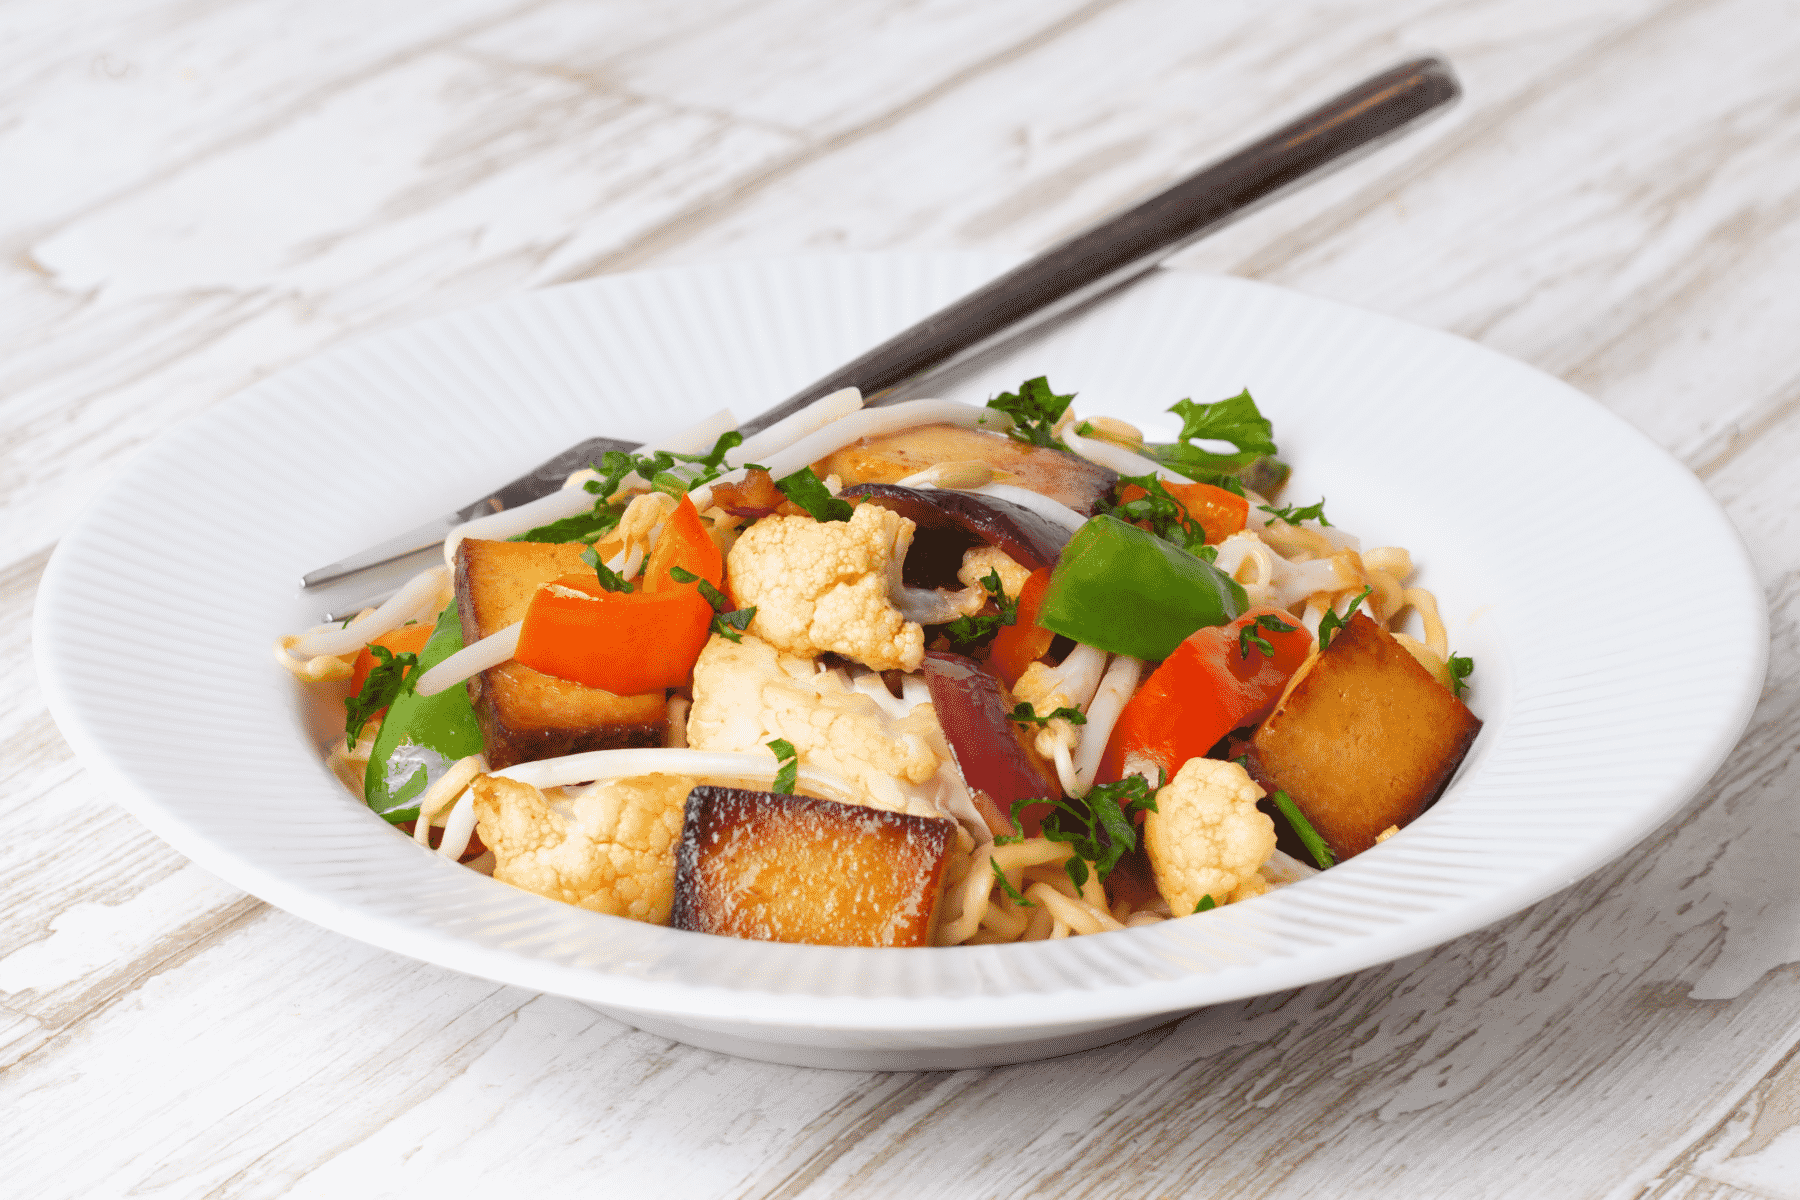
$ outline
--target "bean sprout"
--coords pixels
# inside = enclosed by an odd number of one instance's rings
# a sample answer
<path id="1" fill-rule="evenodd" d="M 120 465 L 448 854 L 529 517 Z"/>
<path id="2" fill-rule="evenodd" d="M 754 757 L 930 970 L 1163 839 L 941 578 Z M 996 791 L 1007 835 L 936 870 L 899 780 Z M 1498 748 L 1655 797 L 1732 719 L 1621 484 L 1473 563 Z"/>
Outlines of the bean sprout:
<path id="1" fill-rule="evenodd" d="M 751 462 L 758 462 L 781 451 L 830 424 L 863 408 L 863 397 L 856 387 L 847 387 L 816 401 L 728 451 L 725 458 L 726 463 L 734 469 Z"/>
<path id="2" fill-rule="evenodd" d="M 952 401 L 920 400 L 885 407 L 861 409 L 808 435 L 762 460 L 772 478 L 780 480 L 864 437 L 879 436 L 926 424 L 945 423 L 972 428 L 978 427 L 1003 431 L 1011 427 L 1010 419 L 992 410 Z M 747 472 L 741 467 L 711 484 L 703 485 L 690 493 L 697 507 L 705 508 L 711 501 L 712 489 L 719 483 L 740 481 Z"/>
<path id="3" fill-rule="evenodd" d="M 483 671 L 511 660 L 516 653 L 523 621 L 513 624 L 453 654 L 422 674 L 418 679 L 415 691 L 420 696 L 433 696 Z"/>
<path id="4" fill-rule="evenodd" d="M 1083 797 L 1091 790 L 1106 746 L 1125 705 L 1138 686 L 1145 664 L 1143 660 L 1121 655 L 1113 659 L 1099 685 L 1096 694 L 1087 709 L 1087 723 L 1082 727 L 1075 763 L 1075 789 L 1065 788 L 1072 796 Z"/>
<path id="5" fill-rule="evenodd" d="M 349 626 L 312 632 L 293 638 L 282 638 L 281 651 L 303 657 L 334 656 L 354 653 L 374 638 L 398 628 L 410 621 L 434 612 L 448 583 L 447 568 L 435 567 L 417 574 L 393 596 L 372 612 L 353 620 Z"/>
<path id="6" fill-rule="evenodd" d="M 591 510 L 597 498 L 581 487 L 570 487 L 565 484 L 563 488 L 549 495 L 522 505 L 468 521 L 452 529 L 444 543 L 445 562 L 453 566 L 457 548 L 465 538 L 504 540 L 556 520 Z M 658 441 L 645 445 L 637 453 L 648 455 L 660 449 L 692 454 L 709 452 L 722 434 L 735 427 L 736 421 L 729 409 L 722 409 L 698 423 Z M 638 475 L 631 474 L 621 483 L 621 491 L 648 485 Z"/>

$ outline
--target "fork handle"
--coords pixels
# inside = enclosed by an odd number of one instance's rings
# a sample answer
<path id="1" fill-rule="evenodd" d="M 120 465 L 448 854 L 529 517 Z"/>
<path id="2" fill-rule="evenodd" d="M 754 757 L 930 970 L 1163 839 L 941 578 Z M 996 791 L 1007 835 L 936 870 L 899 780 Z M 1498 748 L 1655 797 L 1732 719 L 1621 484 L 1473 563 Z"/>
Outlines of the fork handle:
<path id="1" fill-rule="evenodd" d="M 852 385 L 873 399 L 932 370 L 966 360 L 997 342 L 1033 328 L 1134 279 L 1193 242 L 1288 192 L 1325 168 L 1341 166 L 1381 146 L 1456 99 L 1462 91 L 1449 65 L 1439 57 L 1425 57 L 1398 65 L 1355 86 L 1289 124 L 1189 176 L 1160 193 L 1068 239 L 943 308 L 741 426 L 746 435 L 760 431 L 830 393 Z"/>

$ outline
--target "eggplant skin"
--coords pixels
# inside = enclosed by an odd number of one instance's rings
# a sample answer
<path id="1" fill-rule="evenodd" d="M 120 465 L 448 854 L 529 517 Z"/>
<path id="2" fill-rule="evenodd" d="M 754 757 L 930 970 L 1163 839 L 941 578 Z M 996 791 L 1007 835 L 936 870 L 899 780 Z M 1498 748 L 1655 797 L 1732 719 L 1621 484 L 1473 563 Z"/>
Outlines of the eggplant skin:
<path id="1" fill-rule="evenodd" d="M 980 545 L 996 546 L 1029 571 L 1055 564 L 1071 533 L 1029 509 L 1006 500 L 948 489 L 902 487 L 897 485 L 864 483 L 844 488 L 839 497 L 853 502 L 866 501 L 914 521 L 916 529 L 904 572 L 906 585 L 917 587 L 961 587 L 956 575 L 965 551 Z"/>
<path id="2" fill-rule="evenodd" d="M 1003 684 L 973 660 L 953 653 L 930 651 L 921 665 L 936 714 L 977 809 L 995 837 L 1016 834 L 1011 815 L 1015 802 L 1062 795 L 1054 774 L 1032 747 L 1025 733 L 1012 721 Z M 1036 836 L 1047 805 L 1031 805 L 1020 814 L 1026 836 Z"/>
<path id="3" fill-rule="evenodd" d="M 918 816 L 803 796 L 702 784 L 689 791 L 675 859 L 675 891 L 670 923 L 674 928 L 745 939 L 836 946 L 929 946 L 947 859 L 955 841 L 955 822 L 947 818 Z"/>

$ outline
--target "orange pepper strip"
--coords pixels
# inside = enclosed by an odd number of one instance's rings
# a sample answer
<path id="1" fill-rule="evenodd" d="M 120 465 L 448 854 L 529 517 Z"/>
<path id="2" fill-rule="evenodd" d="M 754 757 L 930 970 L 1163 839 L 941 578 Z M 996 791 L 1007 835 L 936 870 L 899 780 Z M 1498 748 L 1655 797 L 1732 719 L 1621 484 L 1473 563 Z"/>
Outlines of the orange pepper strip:
<path id="1" fill-rule="evenodd" d="M 1224 626 L 1204 628 L 1189 636 L 1130 699 L 1117 722 L 1103 758 L 1100 779 L 1119 779 L 1127 756 L 1145 758 L 1173 776 L 1188 759 L 1202 757 L 1232 730 L 1256 722 L 1276 703 L 1291 676 L 1311 653 L 1312 637 L 1289 613 L 1262 605 Z M 1252 645 L 1247 656 L 1239 653 L 1241 631 L 1260 615 L 1274 615 L 1295 629 L 1291 632 L 1258 630 L 1274 651 L 1271 658 Z"/>
<path id="2" fill-rule="evenodd" d="M 698 594 L 697 584 L 677 583 L 669 573 L 670 569 L 678 566 L 718 587 L 722 585 L 724 566 L 722 555 L 709 534 L 691 500 L 684 496 L 674 513 L 666 521 L 644 568 L 642 590 L 653 593 L 676 589 Z"/>
<path id="3" fill-rule="evenodd" d="M 370 644 L 382 646 L 394 654 L 407 652 L 420 653 L 434 630 L 435 618 L 392 630 L 373 639 Z M 366 645 L 354 660 L 351 681 L 352 694 L 359 694 L 370 672 L 377 665 L 377 661 Z"/>
<path id="4" fill-rule="evenodd" d="M 543 673 L 621 695 L 643 694 L 685 684 L 709 636 L 713 609 L 694 583 L 677 583 L 668 572 L 677 565 L 717 586 L 723 578 L 723 559 L 686 497 L 667 521 L 647 562 L 644 578 L 632 593 L 605 592 L 591 574 L 569 574 L 537 589 L 528 608 L 515 657 L 520 662 Z"/>
<path id="5" fill-rule="evenodd" d="M 1205 531 L 1207 544 L 1216 544 L 1247 526 L 1248 500 L 1225 489 L 1202 483 L 1184 483 L 1173 480 L 1163 480 L 1163 486 L 1169 493 Z M 1146 496 L 1145 490 L 1133 484 L 1127 484 L 1121 489 L 1120 502 L 1124 503 Z"/>
<path id="6" fill-rule="evenodd" d="M 989 671 L 1003 679 L 1009 688 L 1013 687 L 1030 665 L 1048 652 L 1055 634 L 1035 623 L 1052 573 L 1052 567 L 1044 567 L 1033 572 L 1021 590 L 1015 625 L 1003 627 L 997 632 L 991 644 L 986 666 Z"/>

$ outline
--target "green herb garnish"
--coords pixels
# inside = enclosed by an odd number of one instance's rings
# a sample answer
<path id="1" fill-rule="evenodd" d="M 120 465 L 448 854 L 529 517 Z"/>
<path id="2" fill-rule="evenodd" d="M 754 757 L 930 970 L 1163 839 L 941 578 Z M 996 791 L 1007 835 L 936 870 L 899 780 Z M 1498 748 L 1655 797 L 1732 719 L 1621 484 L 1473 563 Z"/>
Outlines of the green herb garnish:
<path id="1" fill-rule="evenodd" d="M 1464 681 L 1472 672 L 1475 665 L 1471 657 L 1459 655 L 1452 653 L 1447 661 L 1447 667 L 1451 677 L 1453 695 L 1459 699 L 1468 688 Z"/>
<path id="2" fill-rule="evenodd" d="M 1086 716 L 1078 709 L 1066 706 L 1059 707 L 1047 716 L 1038 716 L 1032 703 L 1020 701 L 1011 712 L 1011 719 L 1023 728 L 1035 725 L 1041 728 L 1056 719 L 1064 719 L 1075 725 L 1085 725 Z"/>
<path id="3" fill-rule="evenodd" d="M 785 795 L 793 793 L 797 782 L 798 768 L 797 752 L 792 744 L 784 739 L 774 739 L 765 744 L 775 754 L 780 765 L 771 788 L 772 793 Z"/>
<path id="4" fill-rule="evenodd" d="M 1187 508 L 1168 491 L 1162 480 L 1153 474 L 1133 477 L 1121 477 L 1119 485 L 1136 485 L 1147 494 L 1114 506 L 1112 513 L 1124 520 L 1146 522 L 1156 536 L 1192 553 L 1199 553 L 1206 543 L 1206 533 L 1202 525 L 1192 517 Z"/>
<path id="5" fill-rule="evenodd" d="M 349 746 L 355 746 L 365 725 L 375 714 L 388 707 L 403 693 L 411 690 L 414 682 L 409 672 L 419 664 L 417 654 L 412 652 L 394 654 L 386 647 L 372 643 L 367 647 L 377 663 L 369 672 L 358 695 L 345 699 L 346 713 L 346 739 Z"/>
<path id="6" fill-rule="evenodd" d="M 1137 846 L 1137 831 L 1131 817 L 1138 812 L 1156 812 L 1155 794 L 1162 784 L 1152 787 L 1142 776 L 1132 775 L 1114 783 L 1094 786 L 1083 800 L 1037 797 L 1016 801 L 1012 808 L 1013 828 L 1023 835 L 1020 813 L 1026 805 L 1041 803 L 1051 806 L 1040 829 L 1044 839 L 1071 844 L 1076 854 L 1064 865 L 1071 882 L 1080 890 L 1089 878 L 1088 863 L 1092 863 L 1097 878 L 1104 881 L 1121 858 Z"/>
<path id="7" fill-rule="evenodd" d="M 606 591 L 616 593 L 631 593 L 634 589 L 632 584 L 621 576 L 607 567 L 594 548 L 590 545 L 580 553 L 580 559 L 594 570 L 599 585 Z"/>
<path id="8" fill-rule="evenodd" d="M 1014 801 L 1010 811 L 1011 827 L 1018 832 L 1012 835 L 994 837 L 994 845 L 1018 844 L 1024 841 L 1022 818 L 1023 809 L 1032 804 L 1041 802 L 1038 798 L 1025 798 Z"/>
<path id="9" fill-rule="evenodd" d="M 1332 638 L 1336 632 L 1346 626 L 1361 604 L 1372 592 L 1372 587 L 1367 587 L 1352 602 L 1341 618 L 1335 610 L 1329 607 L 1320 622 L 1318 633 L 1319 648 L 1322 653 L 1329 645 Z"/>
<path id="10" fill-rule="evenodd" d="M 1258 460 L 1272 461 L 1278 450 L 1272 438 L 1272 424 L 1262 416 L 1248 390 L 1215 404 L 1197 404 L 1187 398 L 1168 409 L 1183 419 L 1179 443 L 1144 447 L 1144 454 L 1194 480 L 1227 488 L 1241 496 L 1245 490 L 1235 475 Z M 1196 439 L 1229 442 L 1237 451 L 1232 454 L 1217 454 L 1189 444 Z"/>
<path id="11" fill-rule="evenodd" d="M 1066 395 L 1055 395 L 1044 376 L 1022 382 L 1017 393 L 1003 393 L 989 400 L 986 406 L 1011 416 L 1014 425 L 1009 435 L 1016 440 L 1043 447 L 1056 446 L 1054 429 L 1074 397 L 1073 393 Z"/>
<path id="12" fill-rule="evenodd" d="M 1325 517 L 1324 510 L 1325 500 L 1322 496 L 1320 501 L 1315 504 L 1307 506 L 1289 506 L 1278 508 L 1267 505 L 1258 506 L 1260 510 L 1291 525 L 1296 525 L 1305 520 L 1316 520 L 1320 525 L 1329 527 L 1332 523 Z"/>
<path id="13" fill-rule="evenodd" d="M 834 497 L 810 467 L 803 467 L 798 471 L 776 482 L 775 486 L 790 500 L 803 509 L 819 522 L 848 521 L 854 510 L 850 503 Z"/>
<path id="14" fill-rule="evenodd" d="M 1262 614 L 1244 626 L 1239 633 L 1240 657 L 1247 660 L 1252 646 L 1270 659 L 1274 657 L 1273 646 L 1259 630 L 1278 632 L 1294 632 L 1298 627 L 1284 622 L 1274 614 Z"/>
<path id="15" fill-rule="evenodd" d="M 1276 791 L 1272 798 L 1274 804 L 1285 817 L 1321 870 L 1335 866 L 1335 857 L 1329 848 L 1285 791 Z"/>
<path id="16" fill-rule="evenodd" d="M 729 599 L 717 588 L 702 577 L 679 566 L 669 568 L 669 576 L 677 582 L 698 584 L 698 592 L 712 606 L 715 614 L 711 624 L 711 631 L 735 643 L 741 643 L 741 636 L 757 612 L 755 605 L 744 609 L 731 610 Z"/>
<path id="17" fill-rule="evenodd" d="M 1216 903 L 1210 894 L 1206 894 L 1201 897 L 1192 911 L 1196 914 L 1212 910 L 1216 907 Z"/>
<path id="18" fill-rule="evenodd" d="M 989 861 L 992 872 L 998 884 L 1015 903 L 1023 907 L 1037 907 L 1034 903 L 1026 899 L 1024 895 L 1009 881 L 997 860 L 990 857 Z"/>
<path id="19" fill-rule="evenodd" d="M 943 626 L 943 631 L 958 653 L 968 653 L 1003 627 L 1015 625 L 1019 600 L 1006 597 L 1001 579 L 996 569 L 978 582 L 994 601 L 998 610 L 996 614 L 959 617 Z"/>

